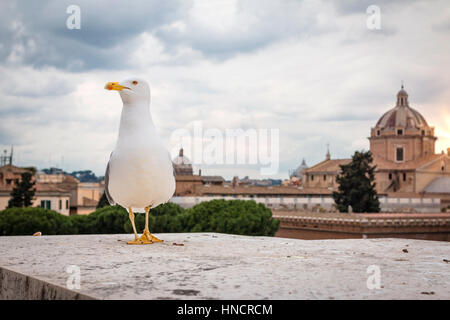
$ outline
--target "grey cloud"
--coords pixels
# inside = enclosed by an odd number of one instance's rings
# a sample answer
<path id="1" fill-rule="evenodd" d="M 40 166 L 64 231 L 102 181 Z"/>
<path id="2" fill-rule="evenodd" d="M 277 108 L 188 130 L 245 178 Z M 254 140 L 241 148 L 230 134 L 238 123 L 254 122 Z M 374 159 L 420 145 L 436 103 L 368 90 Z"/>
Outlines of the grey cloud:
<path id="1" fill-rule="evenodd" d="M 2 94 L 8 96 L 32 98 L 51 96 L 63 96 L 73 92 L 76 87 L 76 83 L 72 83 L 61 79 L 48 77 L 43 78 L 41 79 L 27 79 L 29 78 L 22 79 L 20 84 L 16 84 L 4 80 L 11 80 L 4 78 L 0 80 Z"/>
<path id="2" fill-rule="evenodd" d="M 0 33 L 2 40 L 0 46 L 0 59 L 5 62 L 30 65 L 34 67 L 52 66 L 71 71 L 98 69 L 121 69 L 127 67 L 127 57 L 139 44 L 136 40 L 137 36 L 144 32 L 148 32 L 158 37 L 168 54 L 173 54 L 182 46 L 187 46 L 201 53 L 207 58 L 221 60 L 235 56 L 236 54 L 252 52 L 285 39 L 305 37 L 325 31 L 318 26 L 315 13 L 308 9 L 301 9 L 302 2 L 294 1 L 283 1 L 275 3 L 268 1 L 238 1 L 235 18 L 238 20 L 230 26 L 220 31 L 210 28 L 194 17 L 189 16 L 189 10 L 192 6 L 192 1 L 131 1 L 127 2 L 111 1 L 78 1 L 81 11 L 81 30 L 70 30 L 66 28 L 67 8 L 74 1 L 67 0 L 59 1 L 51 0 L 34 2 L 20 0 L 1 5 Z M 182 22 L 186 27 L 184 31 L 168 27 L 174 22 Z"/>
<path id="3" fill-rule="evenodd" d="M 191 2 L 171 1 L 78 1 L 81 11 L 81 30 L 70 30 L 66 28 L 66 20 L 68 16 L 66 9 L 74 1 L 49 1 L 17 1 L 1 5 L 2 12 L 0 21 L 2 41 L 0 47 L 0 59 L 4 61 L 15 57 L 12 62 L 22 63 L 36 67 L 52 66 L 75 71 L 90 69 L 107 68 L 117 69 L 125 67 L 127 56 L 133 49 L 133 39 L 141 33 L 177 19 Z"/>
<path id="4" fill-rule="evenodd" d="M 192 17 L 186 17 L 183 28 L 158 28 L 155 33 L 167 46 L 167 50 L 172 50 L 180 45 L 185 45 L 201 52 L 204 56 L 218 60 L 223 60 L 241 53 L 249 53 L 286 39 L 293 38 L 302 38 L 325 32 L 319 25 L 316 14 L 313 9 L 302 8 L 303 1 L 266 1 L 262 0 L 256 1 L 238 1 L 233 25 L 225 28 L 215 29 L 198 21 Z"/>

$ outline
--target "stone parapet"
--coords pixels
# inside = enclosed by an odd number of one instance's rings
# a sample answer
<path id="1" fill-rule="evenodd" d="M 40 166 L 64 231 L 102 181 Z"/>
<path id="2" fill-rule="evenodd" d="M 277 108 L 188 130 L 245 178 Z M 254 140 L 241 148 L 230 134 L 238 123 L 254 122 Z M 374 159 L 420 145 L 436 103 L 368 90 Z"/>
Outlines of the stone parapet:
<path id="1" fill-rule="evenodd" d="M 400 239 L 366 239 L 322 240 L 310 241 L 271 237 L 254 237 L 209 233 L 194 233 L 190 234 L 157 234 L 166 242 L 148 245 L 132 246 L 125 244 L 133 235 L 88 235 L 32 237 L 28 236 L 0 237 L 0 299 L 259 299 L 450 299 L 450 289 L 447 282 L 450 277 L 450 250 L 447 242 Z M 374 267 L 379 269 L 379 287 L 367 287 L 368 280 L 373 274 Z M 292 223 L 313 222 L 317 224 L 328 223 L 326 219 L 301 219 L 288 218 Z M 354 219 L 339 219 L 339 223 L 353 225 Z"/>

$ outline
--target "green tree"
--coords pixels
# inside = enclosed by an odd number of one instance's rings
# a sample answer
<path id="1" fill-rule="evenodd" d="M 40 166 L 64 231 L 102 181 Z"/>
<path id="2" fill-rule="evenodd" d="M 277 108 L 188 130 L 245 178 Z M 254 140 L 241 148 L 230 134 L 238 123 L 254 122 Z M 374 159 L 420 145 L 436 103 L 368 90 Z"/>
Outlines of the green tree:
<path id="1" fill-rule="evenodd" d="M 19 207 L 28 207 L 32 205 L 33 199 L 35 194 L 35 190 L 34 186 L 36 181 L 33 181 L 33 172 L 25 172 L 21 174 L 21 179 L 17 185 L 14 188 L 11 193 L 11 197 L 8 203 L 8 208 Z"/>
<path id="2" fill-rule="evenodd" d="M 150 210 L 149 229 L 153 233 L 192 232 L 217 232 L 246 235 L 258 235 L 273 236 L 279 228 L 279 220 L 272 218 L 271 210 L 262 204 L 258 204 L 254 201 L 232 200 L 215 200 L 207 202 L 203 202 L 187 210 L 173 203 L 167 203 Z M 44 235 L 61 234 L 102 234 L 133 233 L 127 210 L 117 205 L 103 207 L 88 215 L 64 216 L 54 211 L 36 207 L 22 208 L 11 208 L 0 211 L 0 235 L 30 235 L 40 230 Z M 138 232 L 142 232 L 145 221 L 145 215 L 141 213 L 135 215 L 135 221 Z"/>
<path id="3" fill-rule="evenodd" d="M 272 211 L 264 205 L 254 201 L 242 200 L 225 200 L 221 199 L 201 203 L 187 210 L 180 221 L 186 232 L 213 232 L 233 234 L 259 236 L 274 236 L 279 227 L 280 221 L 277 219 L 272 219 Z"/>
<path id="4" fill-rule="evenodd" d="M 99 201 L 96 208 L 98 209 L 102 208 L 106 206 L 110 206 L 110 205 L 107 199 L 106 194 L 105 192 L 104 192 L 100 199 L 99 200 Z"/>
<path id="5" fill-rule="evenodd" d="M 13 235 L 31 235 L 38 231 L 42 232 L 43 235 L 49 235 L 72 234 L 77 233 L 69 217 L 60 214 L 60 213 L 50 210 L 38 207 L 28 207 L 26 208 L 10 208 L 0 211 L 0 235 L 10 236 Z"/>
<path id="6" fill-rule="evenodd" d="M 333 197 L 337 207 L 340 212 L 348 212 L 348 206 L 351 206 L 354 212 L 380 212 L 380 204 L 375 187 L 376 187 L 374 172 L 377 166 L 372 166 L 373 158 L 371 152 L 356 151 L 352 157 L 352 161 L 346 165 L 340 165 L 341 171 L 336 180 L 339 185 L 337 192 L 333 192 Z"/>

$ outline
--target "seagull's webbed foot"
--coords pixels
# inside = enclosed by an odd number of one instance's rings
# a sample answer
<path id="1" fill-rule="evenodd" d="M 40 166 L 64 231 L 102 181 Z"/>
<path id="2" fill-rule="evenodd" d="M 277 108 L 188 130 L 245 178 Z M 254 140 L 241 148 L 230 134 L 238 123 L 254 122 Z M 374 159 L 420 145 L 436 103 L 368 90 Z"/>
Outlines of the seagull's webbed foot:
<path id="1" fill-rule="evenodd" d="M 144 241 L 141 240 L 142 236 L 141 238 L 138 238 L 137 234 L 134 239 L 134 240 L 129 241 L 126 243 L 131 244 L 145 244 Z"/>
<path id="2" fill-rule="evenodd" d="M 142 244 L 151 244 L 154 242 L 149 238 L 147 237 L 145 233 L 138 239 L 138 240 L 142 242 Z"/>
<path id="3" fill-rule="evenodd" d="M 144 229 L 143 234 L 141 237 L 141 241 L 143 237 L 144 238 L 145 238 L 152 243 L 155 242 L 162 242 L 164 241 L 152 235 L 149 231 L 150 230 L 145 230 Z"/>
<path id="4" fill-rule="evenodd" d="M 126 242 L 128 243 L 126 244 L 133 245 L 139 245 L 146 244 L 139 238 L 135 238 L 134 240 Z"/>

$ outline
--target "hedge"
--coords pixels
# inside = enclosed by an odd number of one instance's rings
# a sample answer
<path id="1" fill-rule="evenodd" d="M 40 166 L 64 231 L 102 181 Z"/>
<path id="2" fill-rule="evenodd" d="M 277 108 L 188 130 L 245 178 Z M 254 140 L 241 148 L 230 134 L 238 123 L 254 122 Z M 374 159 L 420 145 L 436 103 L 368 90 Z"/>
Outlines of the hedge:
<path id="1" fill-rule="evenodd" d="M 156 233 L 189 232 L 214 232 L 245 235 L 274 236 L 279 227 L 279 220 L 272 219 L 272 211 L 262 204 L 258 204 L 254 201 L 234 200 L 214 200 L 207 202 L 203 202 L 189 209 L 185 209 L 173 203 L 167 203 L 151 210 L 149 222 L 151 232 Z M 105 206 L 88 215 L 82 215 L 64 216 L 54 211 L 36 207 L 20 208 L 11 208 L 0 211 L 0 235 L 30 235 L 40 230 L 43 235 L 74 234 L 104 234 L 133 233 L 128 213 L 125 209 L 119 206 Z M 145 214 L 136 214 L 135 221 L 138 232 L 143 230 L 145 222 Z"/>

